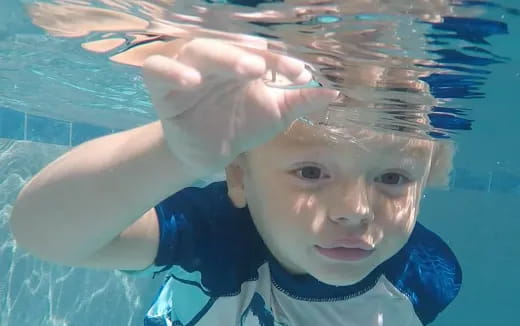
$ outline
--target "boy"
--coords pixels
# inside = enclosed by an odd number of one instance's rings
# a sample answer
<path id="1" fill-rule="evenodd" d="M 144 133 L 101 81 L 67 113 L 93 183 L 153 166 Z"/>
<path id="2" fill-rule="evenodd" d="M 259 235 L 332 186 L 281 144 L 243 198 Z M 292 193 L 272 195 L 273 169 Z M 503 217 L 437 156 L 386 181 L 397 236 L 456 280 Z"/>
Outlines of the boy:
<path id="1" fill-rule="evenodd" d="M 451 164 L 450 147 L 446 144 L 351 126 L 340 128 L 308 124 L 295 119 L 302 116 L 319 116 L 338 93 L 324 88 L 290 90 L 267 87 L 262 79 L 270 69 L 297 84 L 308 82 L 311 77 L 301 61 L 270 52 L 260 41 L 254 48 L 214 40 L 196 39 L 182 45 L 172 57 L 152 56 L 145 62 L 143 73 L 160 121 L 131 130 L 90 141 L 72 150 L 45 168 L 23 188 L 13 210 L 10 224 L 18 244 L 40 258 L 75 266 L 121 269 L 130 273 L 148 274 L 167 273 L 166 281 L 144 320 L 147 325 L 426 325 L 455 298 L 460 286 L 461 270 L 454 255 L 443 241 L 415 221 L 423 188 L 443 181 Z M 226 169 L 226 182 L 216 182 L 202 188 L 188 187 L 199 179 Z"/>

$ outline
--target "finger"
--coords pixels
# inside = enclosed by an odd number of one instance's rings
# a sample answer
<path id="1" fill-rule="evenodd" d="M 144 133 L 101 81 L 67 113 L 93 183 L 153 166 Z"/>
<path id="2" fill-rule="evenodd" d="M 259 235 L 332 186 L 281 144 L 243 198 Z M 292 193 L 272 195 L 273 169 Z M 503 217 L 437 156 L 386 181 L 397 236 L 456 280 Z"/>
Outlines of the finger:
<path id="1" fill-rule="evenodd" d="M 196 39 L 183 47 L 176 59 L 180 62 L 190 66 L 199 71 L 205 76 L 211 75 L 253 78 L 257 78 L 263 75 L 266 69 L 266 64 L 264 59 L 260 56 L 254 54 L 238 46 L 233 45 L 227 42 L 209 39 Z"/>
<path id="2" fill-rule="evenodd" d="M 267 50 L 271 43 L 266 39 L 262 37 L 252 35 L 244 34 L 229 33 L 225 32 L 217 31 L 212 31 L 211 38 L 216 38 L 221 40 L 225 40 L 234 45 L 243 46 L 250 48 L 260 49 Z"/>
<path id="3" fill-rule="evenodd" d="M 168 94 L 173 90 L 178 89 L 187 89 L 192 88 L 200 84 L 202 78 L 199 72 L 193 68 L 168 57 L 159 55 L 155 55 L 147 58 L 144 63 L 143 68 L 143 75 L 144 81 L 151 93 L 155 96 L 162 98 Z"/>
<path id="4" fill-rule="evenodd" d="M 237 44 L 236 46 L 240 47 L 247 51 L 257 55 L 263 57 L 266 62 L 267 69 L 284 76 L 293 84 L 304 84 L 309 81 L 311 77 L 310 72 L 306 72 L 306 66 L 305 62 L 296 58 L 275 52 L 266 48 L 260 48 L 252 47 L 248 44 Z M 302 74 L 306 74 L 307 80 L 302 82 Z"/>
<path id="5" fill-rule="evenodd" d="M 262 77 L 268 69 L 281 74 L 288 78 L 294 84 L 304 84 L 310 80 L 310 72 L 306 71 L 306 64 L 301 60 L 281 54 L 276 53 L 268 49 L 268 44 L 266 40 L 256 37 L 244 35 L 230 42 L 210 39 L 197 39 L 186 45 L 176 59 L 191 66 L 200 71 L 204 75 L 218 74 L 224 76 L 239 76 L 252 79 Z"/>
<path id="6" fill-rule="evenodd" d="M 279 100 L 279 106 L 280 114 L 287 126 L 293 121 L 299 118 L 314 112 L 327 110 L 328 104 L 337 99 L 339 92 L 335 90 L 326 88 L 301 88 L 303 89 L 288 90 L 284 90 Z"/>
<path id="7" fill-rule="evenodd" d="M 267 60 L 269 65 L 272 69 L 274 71 L 281 74 L 288 79 L 291 84 L 296 85 L 304 84 L 308 82 L 312 78 L 312 74 L 307 70 L 304 61 L 291 57 L 274 53 L 270 53 Z"/>

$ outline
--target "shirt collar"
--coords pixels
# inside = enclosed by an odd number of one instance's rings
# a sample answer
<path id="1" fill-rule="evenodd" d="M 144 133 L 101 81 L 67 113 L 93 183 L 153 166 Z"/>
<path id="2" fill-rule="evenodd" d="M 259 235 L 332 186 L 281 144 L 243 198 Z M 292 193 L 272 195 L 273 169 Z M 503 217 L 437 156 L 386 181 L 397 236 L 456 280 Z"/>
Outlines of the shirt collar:
<path id="1" fill-rule="evenodd" d="M 373 288 L 377 283 L 380 277 L 384 273 L 381 264 L 362 280 L 354 284 L 346 286 L 336 286 L 327 284 L 320 281 L 308 274 L 296 275 L 289 273 L 269 252 L 268 257 L 268 261 L 273 283 L 279 290 L 296 299 L 310 301 L 340 301 L 359 296 Z"/>

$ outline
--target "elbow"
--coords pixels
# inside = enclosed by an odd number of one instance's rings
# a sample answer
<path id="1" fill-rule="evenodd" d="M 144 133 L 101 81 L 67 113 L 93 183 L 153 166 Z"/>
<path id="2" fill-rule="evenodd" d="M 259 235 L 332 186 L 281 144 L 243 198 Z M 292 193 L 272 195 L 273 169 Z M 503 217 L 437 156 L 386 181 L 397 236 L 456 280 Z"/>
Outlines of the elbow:
<path id="1" fill-rule="evenodd" d="M 41 251 L 41 245 L 36 244 L 36 228 L 30 228 L 30 222 L 26 215 L 20 207 L 15 205 L 10 216 L 9 220 L 9 224 L 10 232 L 16 244 L 16 248 L 25 250 L 40 259 L 38 251 Z M 40 250 L 37 248 L 40 247 Z"/>
<path id="2" fill-rule="evenodd" d="M 21 206 L 15 206 L 9 219 L 9 227 L 17 250 L 22 250 L 30 254 L 36 259 L 49 262 L 56 264 L 74 267 L 80 265 L 82 255 L 79 254 L 78 249 L 70 240 L 64 239 L 54 232 L 54 230 L 41 223 L 45 223 L 45 217 L 20 207 Z"/>
<path id="3" fill-rule="evenodd" d="M 11 235 L 15 241 L 17 248 L 22 248 L 30 252 L 31 244 L 31 239 L 35 239 L 32 235 L 34 234 L 34 228 L 30 228 L 30 221 L 29 217 L 31 216 L 26 206 L 26 190 L 27 184 L 20 192 L 14 204 L 10 215 L 8 221 Z"/>
<path id="4" fill-rule="evenodd" d="M 49 261 L 59 263 L 64 263 L 62 259 L 55 254 L 49 247 L 50 241 L 46 241 L 44 231 L 38 224 L 37 220 L 41 221 L 43 217 L 38 217 L 36 213 L 33 213 L 23 207 L 23 203 L 15 203 L 9 219 L 9 228 L 17 249 L 20 249 L 29 253 L 33 256 L 41 260 Z"/>
<path id="5" fill-rule="evenodd" d="M 8 220 L 10 232 L 12 236 L 15 241 L 17 247 L 21 247 L 25 249 L 26 245 L 25 244 L 27 238 L 31 238 L 27 234 L 27 228 L 23 226 L 28 223 L 24 219 L 23 212 L 21 210 L 20 196 L 15 203 L 12 210 Z"/>

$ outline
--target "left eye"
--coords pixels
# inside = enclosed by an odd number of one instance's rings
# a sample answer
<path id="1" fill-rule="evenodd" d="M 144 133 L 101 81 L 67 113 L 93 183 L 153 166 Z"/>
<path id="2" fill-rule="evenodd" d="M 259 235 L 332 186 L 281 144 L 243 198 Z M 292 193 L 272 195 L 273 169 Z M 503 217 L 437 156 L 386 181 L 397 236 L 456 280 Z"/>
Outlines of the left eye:
<path id="1" fill-rule="evenodd" d="M 375 181 L 383 184 L 390 185 L 400 185 L 408 183 L 412 180 L 402 174 L 394 172 L 388 172 L 390 173 L 385 173 L 375 178 Z"/>
<path id="2" fill-rule="evenodd" d="M 320 168 L 314 167 L 305 167 L 301 169 L 300 168 L 299 173 L 301 176 L 302 177 L 306 179 L 318 179 L 322 176 L 322 172 Z"/>

